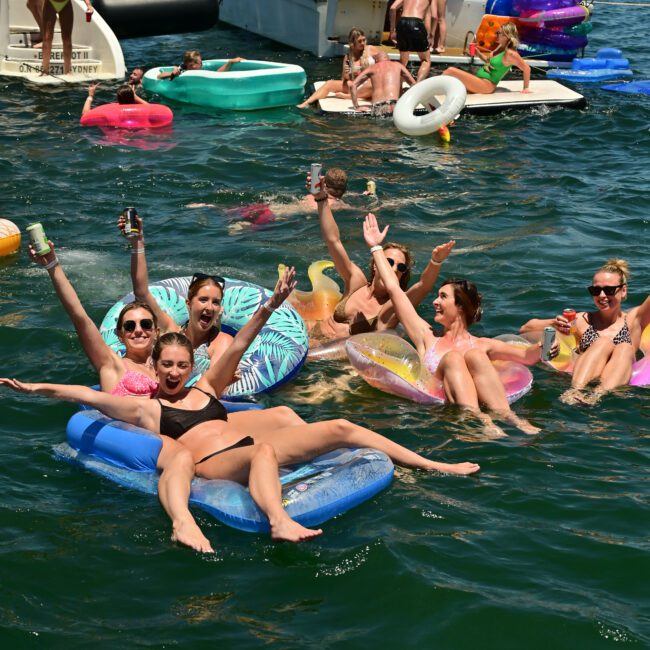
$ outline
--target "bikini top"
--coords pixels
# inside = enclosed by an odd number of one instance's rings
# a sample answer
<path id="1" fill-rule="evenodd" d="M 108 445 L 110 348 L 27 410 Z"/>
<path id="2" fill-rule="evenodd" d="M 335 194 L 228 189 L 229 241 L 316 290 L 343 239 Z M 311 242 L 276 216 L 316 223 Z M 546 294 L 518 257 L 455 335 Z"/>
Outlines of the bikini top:
<path id="1" fill-rule="evenodd" d="M 208 402 L 202 409 L 181 409 L 165 405 L 158 399 L 161 407 L 160 426 L 160 430 L 161 434 L 166 435 L 174 439 L 178 439 L 185 433 L 194 427 L 204 422 L 223 420 L 221 421 L 227 421 L 227 413 L 225 408 L 217 398 L 203 390 L 195 386 L 190 389 L 198 390 L 208 396 Z"/>
<path id="2" fill-rule="evenodd" d="M 351 335 L 375 331 L 378 317 L 366 318 L 350 323 L 348 317 L 345 312 L 345 308 L 348 300 L 352 294 L 347 294 L 336 306 L 332 316 L 335 322 L 349 325 L 349 331 Z"/>
<path id="3" fill-rule="evenodd" d="M 581 337 L 579 343 L 578 350 L 580 354 L 584 353 L 600 336 L 598 332 L 589 320 L 589 325 Z M 615 346 L 622 343 L 632 343 L 631 334 L 627 322 L 627 317 L 624 315 L 624 324 L 612 340 Z"/>
<path id="4" fill-rule="evenodd" d="M 423 361 L 427 369 L 431 374 L 435 373 L 440 362 L 446 353 L 446 352 L 440 355 L 436 352 L 437 345 L 442 339 L 442 337 L 436 337 L 434 343 L 425 353 Z M 474 337 L 469 334 L 469 350 L 474 348 Z"/>
<path id="5" fill-rule="evenodd" d="M 350 79 L 353 80 L 367 67 L 374 64 L 375 62 L 374 58 L 371 56 L 368 57 L 368 66 L 363 66 L 360 59 L 356 62 L 354 62 L 349 54 L 347 54 L 347 58 L 350 71 Z"/>
<path id="6" fill-rule="evenodd" d="M 154 380 L 145 374 L 134 370 L 127 369 L 116 386 L 111 392 L 111 395 L 143 397 L 151 398 L 157 393 L 159 386 L 158 382 Z"/>

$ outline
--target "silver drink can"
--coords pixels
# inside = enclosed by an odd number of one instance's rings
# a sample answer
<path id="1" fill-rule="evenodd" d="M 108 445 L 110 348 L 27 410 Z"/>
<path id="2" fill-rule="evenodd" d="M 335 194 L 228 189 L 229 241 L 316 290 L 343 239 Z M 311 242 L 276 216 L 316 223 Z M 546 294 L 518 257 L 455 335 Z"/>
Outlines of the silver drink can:
<path id="1" fill-rule="evenodd" d="M 124 235 L 129 238 L 137 238 L 140 234 L 140 230 L 136 219 L 137 215 L 137 210 L 133 207 L 128 207 L 123 210 L 123 215 L 125 218 L 125 222 Z"/>
<path id="2" fill-rule="evenodd" d="M 320 177 L 322 166 L 320 163 L 311 163 L 311 181 L 310 190 L 312 194 L 319 192 Z"/>
<path id="3" fill-rule="evenodd" d="M 37 255 L 45 255 L 51 251 L 48 241 L 41 223 L 37 222 L 28 225 L 26 229 L 29 234 L 31 244 L 34 250 Z"/>
<path id="4" fill-rule="evenodd" d="M 541 357 L 542 361 L 546 362 L 550 362 L 550 350 L 554 342 L 556 336 L 556 332 L 554 328 L 549 326 L 544 328 L 543 340 Z"/>

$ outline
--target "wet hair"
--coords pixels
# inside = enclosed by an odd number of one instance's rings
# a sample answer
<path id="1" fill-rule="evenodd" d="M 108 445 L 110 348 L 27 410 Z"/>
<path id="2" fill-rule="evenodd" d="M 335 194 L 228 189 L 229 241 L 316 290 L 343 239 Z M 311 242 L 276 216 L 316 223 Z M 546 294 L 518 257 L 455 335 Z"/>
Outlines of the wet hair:
<path id="1" fill-rule="evenodd" d="M 135 99 L 135 95 L 132 87 L 128 84 L 124 84 L 119 87 L 116 94 L 117 96 L 117 102 L 124 105 L 136 103 Z"/>
<path id="2" fill-rule="evenodd" d="M 464 279 L 456 278 L 449 278 L 444 281 L 441 286 L 449 285 L 453 288 L 455 305 L 459 307 L 464 313 L 468 327 L 471 325 L 480 321 L 482 316 L 483 311 L 481 305 L 481 295 L 473 282 Z"/>
<path id="3" fill-rule="evenodd" d="M 186 65 L 190 63 L 196 62 L 197 60 L 202 58 L 199 50 L 189 50 L 184 53 L 183 58 L 183 64 Z"/>
<path id="4" fill-rule="evenodd" d="M 622 259 L 617 259 L 613 258 L 608 260 L 605 264 L 598 269 L 597 273 L 600 272 L 615 273 L 619 275 L 621 285 L 622 284 L 627 284 L 629 279 L 631 276 L 628 263 Z"/>
<path id="5" fill-rule="evenodd" d="M 407 269 L 401 276 L 399 281 L 400 287 L 403 291 L 406 291 L 410 282 L 411 272 L 414 262 L 412 254 L 409 248 L 401 244 L 390 242 L 382 246 L 383 250 L 394 249 L 400 250 L 404 255 Z M 374 259 L 371 259 L 370 266 L 370 273 L 369 284 L 372 283 L 376 273 L 376 268 Z"/>
<path id="6" fill-rule="evenodd" d="M 333 168 L 328 170 L 325 176 L 325 184 L 329 194 L 336 198 L 341 198 L 347 190 L 348 177 L 346 172 L 342 169 L 338 168 Z"/>
<path id="7" fill-rule="evenodd" d="M 153 321 L 154 328 L 158 327 L 157 317 L 150 306 L 144 302 L 136 300 L 125 305 L 119 313 L 115 329 L 119 332 L 122 328 L 124 318 L 128 312 L 137 309 L 143 309 L 149 312 Z"/>
<path id="8" fill-rule="evenodd" d="M 151 356 L 153 363 L 155 364 L 159 361 L 163 348 L 171 346 L 178 346 L 184 348 L 188 351 L 192 365 L 194 364 L 194 353 L 191 341 L 183 334 L 179 332 L 168 332 L 157 339 L 152 351 Z"/>
<path id="9" fill-rule="evenodd" d="M 500 27 L 500 30 L 503 34 L 508 40 L 506 47 L 506 49 L 510 48 L 516 50 L 519 45 L 519 39 L 517 27 L 514 23 L 508 22 Z"/>
<path id="10" fill-rule="evenodd" d="M 354 44 L 359 37 L 365 37 L 366 35 L 363 30 L 359 28 L 353 27 L 350 31 L 348 35 L 348 43 L 350 47 Z M 360 58 L 360 64 L 362 69 L 364 69 L 370 65 L 368 48 L 366 46 Z"/>
<path id="11" fill-rule="evenodd" d="M 220 289 L 222 298 L 224 294 L 224 287 L 220 284 L 212 277 L 204 277 L 206 278 L 197 279 L 189 285 L 187 295 L 187 299 L 189 303 L 198 293 L 203 287 L 210 285 L 216 286 Z"/>

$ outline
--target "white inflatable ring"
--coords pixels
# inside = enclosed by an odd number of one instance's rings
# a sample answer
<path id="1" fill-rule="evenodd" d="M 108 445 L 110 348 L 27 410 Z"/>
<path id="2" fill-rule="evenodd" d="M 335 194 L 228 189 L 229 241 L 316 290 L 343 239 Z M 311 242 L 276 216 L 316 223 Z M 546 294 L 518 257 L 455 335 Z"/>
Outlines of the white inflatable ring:
<path id="1" fill-rule="evenodd" d="M 403 134 L 416 136 L 429 134 L 454 120 L 465 106 L 467 92 L 463 83 L 454 77 L 442 75 L 428 78 L 412 86 L 398 101 L 394 109 L 393 116 L 394 124 Z M 436 94 L 445 94 L 445 100 L 436 110 L 422 115 L 414 115 L 415 108 L 421 104 L 426 107 L 432 104 L 437 105 Z"/>

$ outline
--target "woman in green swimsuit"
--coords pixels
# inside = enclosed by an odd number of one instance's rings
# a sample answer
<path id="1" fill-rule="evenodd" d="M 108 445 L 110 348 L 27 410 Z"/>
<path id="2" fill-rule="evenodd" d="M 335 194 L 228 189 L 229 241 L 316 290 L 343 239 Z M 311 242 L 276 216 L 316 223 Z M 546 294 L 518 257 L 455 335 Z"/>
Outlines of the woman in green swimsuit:
<path id="1" fill-rule="evenodd" d="M 45 0 L 42 13 L 43 28 L 42 55 L 42 75 L 48 75 L 50 71 L 50 62 L 54 32 L 58 14 L 60 24 L 63 47 L 64 74 L 70 74 L 72 70 L 72 47 L 73 9 L 70 0 Z M 84 0 L 87 8 L 86 12 L 91 14 L 94 10 L 90 0 Z"/>
<path id="2" fill-rule="evenodd" d="M 505 23 L 497 32 L 498 46 L 486 55 L 477 50 L 478 56 L 485 62 L 484 66 L 475 74 L 453 67 L 448 68 L 443 74 L 457 78 L 463 83 L 469 93 L 490 94 L 496 91 L 497 85 L 513 66 L 519 68 L 523 74 L 523 93 L 529 93 L 530 73 L 530 67 L 518 53 L 517 48 L 519 43 L 517 29 L 513 23 Z"/>

